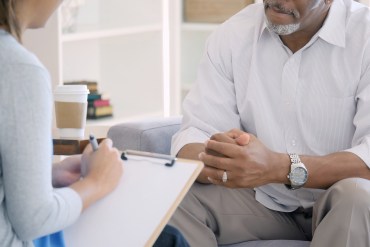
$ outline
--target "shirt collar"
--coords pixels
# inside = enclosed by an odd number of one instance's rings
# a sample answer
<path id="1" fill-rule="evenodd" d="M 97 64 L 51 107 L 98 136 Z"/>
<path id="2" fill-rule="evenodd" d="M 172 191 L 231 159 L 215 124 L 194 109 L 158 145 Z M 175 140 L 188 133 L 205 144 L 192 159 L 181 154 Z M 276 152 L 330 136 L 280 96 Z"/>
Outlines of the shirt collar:
<path id="1" fill-rule="evenodd" d="M 263 21 L 261 26 L 259 30 L 259 37 L 258 35 L 259 39 L 260 39 L 263 33 L 268 32 L 269 32 L 269 29 L 267 27 L 265 18 L 267 17 L 263 16 Z M 264 12 L 263 15 L 265 15 Z"/>
<path id="2" fill-rule="evenodd" d="M 319 37 L 331 44 L 336 45 L 340 47 L 345 47 L 345 35 L 346 11 L 346 7 L 342 0 L 334 0 L 328 14 L 323 26 L 319 31 Z"/>
<path id="3" fill-rule="evenodd" d="M 322 28 L 318 31 L 318 36 L 329 43 L 342 47 L 345 47 L 345 31 L 346 13 L 346 9 L 345 5 L 342 0 L 334 0 L 330 9 L 327 17 Z M 262 34 L 266 32 L 268 33 L 270 32 L 264 20 L 260 29 L 259 38 L 261 38 Z"/>

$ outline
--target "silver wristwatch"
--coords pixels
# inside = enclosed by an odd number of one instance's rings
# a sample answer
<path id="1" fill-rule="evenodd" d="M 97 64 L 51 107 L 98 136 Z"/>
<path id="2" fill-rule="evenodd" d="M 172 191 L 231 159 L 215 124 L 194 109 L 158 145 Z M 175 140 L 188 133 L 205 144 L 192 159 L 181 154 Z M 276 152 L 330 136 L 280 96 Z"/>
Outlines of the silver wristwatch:
<path id="1" fill-rule="evenodd" d="M 306 182 L 308 178 L 308 172 L 305 166 L 301 161 L 298 155 L 296 154 L 291 154 L 290 152 L 289 156 L 291 161 L 290 173 L 286 176 L 290 181 L 290 185 L 286 185 L 288 189 L 292 189 L 293 190 L 301 188 Z"/>

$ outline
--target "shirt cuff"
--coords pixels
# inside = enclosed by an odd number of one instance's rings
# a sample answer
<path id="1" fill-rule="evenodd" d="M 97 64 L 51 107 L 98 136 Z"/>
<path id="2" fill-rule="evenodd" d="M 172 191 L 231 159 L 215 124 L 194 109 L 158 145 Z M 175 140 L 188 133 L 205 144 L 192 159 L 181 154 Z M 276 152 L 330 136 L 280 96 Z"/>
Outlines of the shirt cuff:
<path id="1" fill-rule="evenodd" d="M 193 127 L 188 128 L 180 131 L 175 134 L 172 139 L 171 151 L 171 155 L 177 155 L 181 148 L 190 143 L 203 143 L 210 138 L 209 134 L 198 129 Z"/>

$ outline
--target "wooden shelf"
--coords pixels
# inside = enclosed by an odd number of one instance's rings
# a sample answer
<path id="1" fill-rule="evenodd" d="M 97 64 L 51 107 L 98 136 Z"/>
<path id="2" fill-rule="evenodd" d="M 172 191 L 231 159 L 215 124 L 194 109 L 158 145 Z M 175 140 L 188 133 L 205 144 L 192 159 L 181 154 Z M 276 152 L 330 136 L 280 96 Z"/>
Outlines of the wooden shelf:
<path id="1" fill-rule="evenodd" d="M 109 126 L 86 126 L 85 131 L 85 136 L 82 138 L 76 139 L 78 138 L 61 138 L 58 133 L 58 129 L 53 129 L 53 143 L 54 155 L 68 155 L 81 154 L 88 143 L 89 145 L 89 135 L 92 134 L 96 137 L 99 143 L 106 138 L 108 130 L 109 130 Z"/>

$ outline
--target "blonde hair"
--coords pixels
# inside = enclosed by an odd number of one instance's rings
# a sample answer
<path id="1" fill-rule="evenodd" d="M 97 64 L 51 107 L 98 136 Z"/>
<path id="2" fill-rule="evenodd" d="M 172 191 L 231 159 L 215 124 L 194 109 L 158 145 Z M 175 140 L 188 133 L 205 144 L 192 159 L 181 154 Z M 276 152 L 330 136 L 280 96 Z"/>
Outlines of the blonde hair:
<path id="1" fill-rule="evenodd" d="M 15 37 L 20 41 L 21 39 L 21 31 L 19 23 L 16 14 L 15 6 L 17 0 L 0 0 L 0 25 L 4 27 L 6 31 L 7 31 Z"/>

